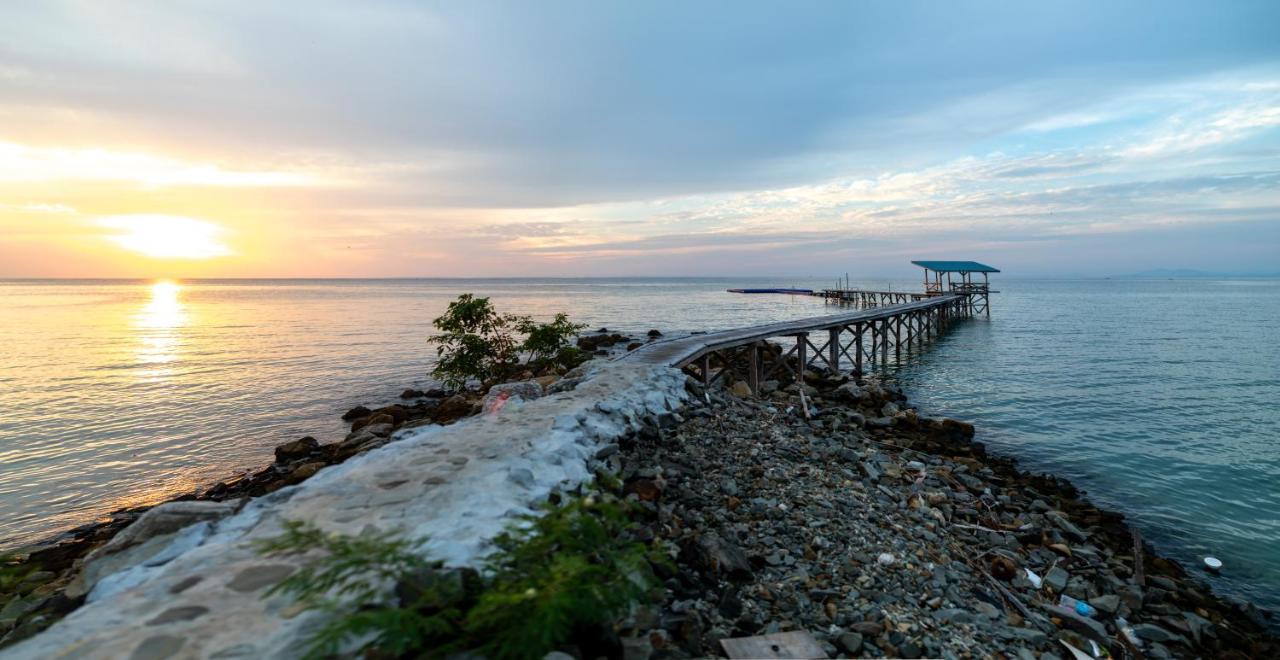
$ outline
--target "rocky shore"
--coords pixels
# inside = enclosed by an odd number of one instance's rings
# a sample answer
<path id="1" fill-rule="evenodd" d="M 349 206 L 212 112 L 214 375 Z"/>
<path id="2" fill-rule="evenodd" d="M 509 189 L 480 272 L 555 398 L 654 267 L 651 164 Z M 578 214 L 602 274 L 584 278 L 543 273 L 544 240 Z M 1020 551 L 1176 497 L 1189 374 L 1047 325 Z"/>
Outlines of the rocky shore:
<path id="1" fill-rule="evenodd" d="M 636 422 L 635 430 L 592 453 L 590 469 L 620 475 L 626 496 L 639 504 L 646 538 L 668 546 L 675 564 L 664 571 L 664 598 L 618 623 L 608 654 L 634 659 L 757 655 L 824 657 L 995 657 L 1047 659 L 1081 657 L 1279 657 L 1280 649 L 1263 612 L 1217 599 L 1197 577 L 1138 542 L 1119 514 L 1096 509 L 1065 480 L 1020 472 L 1012 460 L 987 454 L 968 423 L 925 418 L 915 411 L 900 391 L 881 381 L 807 373 L 803 383 L 766 381 L 761 397 L 751 396 L 741 381 L 707 391 L 690 379 L 685 407 Z M 25 552 L 0 575 L 0 647 L 31 636 L 80 606 L 119 548 L 136 549 L 144 533 L 170 540 L 197 515 L 229 516 L 250 500 L 305 481 L 322 469 L 382 447 L 416 428 L 501 410 L 509 401 L 545 397 L 575 389 L 586 372 L 581 370 L 456 392 L 405 390 L 400 403 L 346 412 L 352 430 L 337 443 L 306 437 L 277 447 L 273 464 L 150 509 L 120 510 L 108 522 L 85 526 Z M 580 349 L 606 357 L 640 342 L 602 329 L 579 340 Z M 456 456 L 448 460 L 455 471 L 468 463 Z"/>
<path id="2" fill-rule="evenodd" d="M 1261 611 L 1220 601 L 1194 575 L 1139 544 L 1119 514 L 1095 508 L 1064 480 L 1020 472 L 1013 461 L 987 454 L 966 422 L 926 419 L 912 409 L 900 391 L 871 380 L 830 379 L 809 373 L 803 388 L 766 383 L 764 398 L 734 396 L 734 388 L 706 391 L 691 382 L 692 403 L 680 412 L 681 424 L 636 438 L 614 459 L 629 492 L 651 512 L 650 533 L 677 548 L 677 570 L 666 577 L 667 600 L 623 623 L 621 642 L 629 659 L 724 656 L 735 639 L 748 638 L 746 648 L 786 655 L 807 652 L 832 657 L 997 657 L 1039 659 L 1083 657 L 1184 657 L 1249 658 L 1280 657 L 1280 647 Z"/>
<path id="3" fill-rule="evenodd" d="M 539 376 L 532 372 L 518 374 L 522 381 L 486 386 L 478 382 L 459 390 L 406 388 L 400 396 L 401 402 L 370 408 L 359 404 L 343 414 L 342 420 L 350 424 L 350 431 L 343 439 L 325 444 L 310 435 L 275 447 L 273 463 L 261 469 L 236 475 L 158 505 L 127 508 L 112 512 L 107 520 L 83 525 L 41 542 L 0 554 L 0 649 L 34 635 L 83 604 L 105 566 L 96 569 L 88 564 L 111 564 L 110 554 L 123 543 L 111 541 L 149 512 L 158 513 L 145 522 L 151 535 L 166 537 L 175 533 L 178 527 L 199 521 L 205 513 L 197 509 L 186 510 L 178 503 L 193 502 L 227 503 L 235 509 L 248 498 L 257 498 L 303 482 L 327 466 L 339 464 L 387 444 L 395 433 L 433 424 L 444 426 L 501 406 L 511 399 L 531 399 L 573 389 L 581 379 L 581 370 Z M 602 328 L 577 339 L 578 348 L 593 357 L 607 357 L 642 345 L 631 337 Z M 651 329 L 644 341 L 652 341 L 662 334 Z M 226 513 L 212 508 L 219 515 Z"/>

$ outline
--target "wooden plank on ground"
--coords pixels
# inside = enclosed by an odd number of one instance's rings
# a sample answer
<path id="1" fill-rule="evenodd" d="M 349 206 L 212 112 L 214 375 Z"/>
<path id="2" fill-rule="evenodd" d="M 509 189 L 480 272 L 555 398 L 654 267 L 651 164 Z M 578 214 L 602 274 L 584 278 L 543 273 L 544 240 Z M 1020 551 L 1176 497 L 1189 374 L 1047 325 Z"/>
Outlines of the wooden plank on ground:
<path id="1" fill-rule="evenodd" d="M 792 631 L 761 636 L 726 639 L 720 641 L 728 657 L 736 659 L 761 658 L 775 659 L 780 658 L 798 658 L 807 659 L 828 657 L 826 653 L 808 631 Z"/>

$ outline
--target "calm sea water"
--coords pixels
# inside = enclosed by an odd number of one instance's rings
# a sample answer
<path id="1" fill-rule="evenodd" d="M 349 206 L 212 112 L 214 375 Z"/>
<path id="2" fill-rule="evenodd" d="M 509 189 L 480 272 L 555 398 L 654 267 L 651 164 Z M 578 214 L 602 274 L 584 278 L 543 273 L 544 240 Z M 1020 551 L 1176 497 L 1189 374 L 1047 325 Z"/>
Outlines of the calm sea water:
<path id="1" fill-rule="evenodd" d="M 0 281 L 0 548 L 19 545 L 99 518 L 118 507 L 154 503 L 270 462 L 274 445 L 309 434 L 330 442 L 344 435 L 338 416 L 353 404 L 391 402 L 404 387 L 428 384 L 430 322 L 457 293 L 490 295 L 502 311 L 546 317 L 563 310 L 582 322 L 630 332 L 712 330 L 825 313 L 821 300 L 786 296 L 743 296 L 723 292 L 730 286 L 826 286 L 828 282 L 803 280 L 620 279 L 588 280 L 195 281 L 168 284 L 112 281 Z M 982 440 L 1033 468 L 1067 476 L 1104 506 L 1125 512 L 1146 536 L 1177 559 L 1193 562 L 1207 552 L 1224 560 L 1228 568 L 1217 587 L 1274 609 L 1280 607 L 1280 325 L 1280 280 L 1106 281 L 1019 281 L 1000 277 L 991 319 L 958 324 L 942 341 L 899 367 L 897 374 L 924 411 L 975 420 Z M 854 280 L 857 286 L 916 290 L 917 281 Z"/>

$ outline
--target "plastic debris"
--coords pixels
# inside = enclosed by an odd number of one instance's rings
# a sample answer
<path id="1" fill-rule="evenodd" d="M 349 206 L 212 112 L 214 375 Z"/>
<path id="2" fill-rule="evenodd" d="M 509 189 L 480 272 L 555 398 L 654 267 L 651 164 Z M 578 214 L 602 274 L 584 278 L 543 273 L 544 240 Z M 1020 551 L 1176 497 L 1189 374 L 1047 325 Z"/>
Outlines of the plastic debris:
<path id="1" fill-rule="evenodd" d="M 1043 582 L 1042 578 L 1030 569 L 1024 568 L 1025 573 L 1028 580 L 1034 588 L 1039 589 L 1042 587 Z"/>
<path id="2" fill-rule="evenodd" d="M 1203 559 L 1206 569 L 1212 572 L 1217 573 L 1222 568 L 1223 564 L 1217 557 L 1208 556 Z"/>
<path id="3" fill-rule="evenodd" d="M 1061 595 L 1059 601 L 1059 605 L 1071 609 L 1081 616 L 1092 617 L 1097 613 L 1097 610 L 1086 602 L 1071 597 L 1066 595 Z"/>
<path id="4" fill-rule="evenodd" d="M 887 566 L 894 564 L 895 559 L 894 555 L 890 553 L 883 553 L 879 555 L 877 560 L 879 564 Z"/>

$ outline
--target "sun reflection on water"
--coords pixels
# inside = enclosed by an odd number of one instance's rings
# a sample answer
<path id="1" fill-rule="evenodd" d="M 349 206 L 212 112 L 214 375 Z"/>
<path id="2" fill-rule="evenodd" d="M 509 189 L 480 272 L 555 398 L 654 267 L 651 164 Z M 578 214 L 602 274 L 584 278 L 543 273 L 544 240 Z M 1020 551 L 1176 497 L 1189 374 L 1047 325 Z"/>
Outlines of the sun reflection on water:
<path id="1" fill-rule="evenodd" d="M 150 289 L 150 299 L 135 316 L 134 323 L 139 341 L 136 355 L 139 362 L 150 365 L 163 365 L 177 360 L 182 337 L 181 329 L 188 324 L 188 315 L 180 296 L 182 289 L 181 285 L 168 280 L 162 280 L 153 284 Z M 167 369 L 153 369 L 143 372 L 148 376 L 161 376 L 167 374 Z"/>

